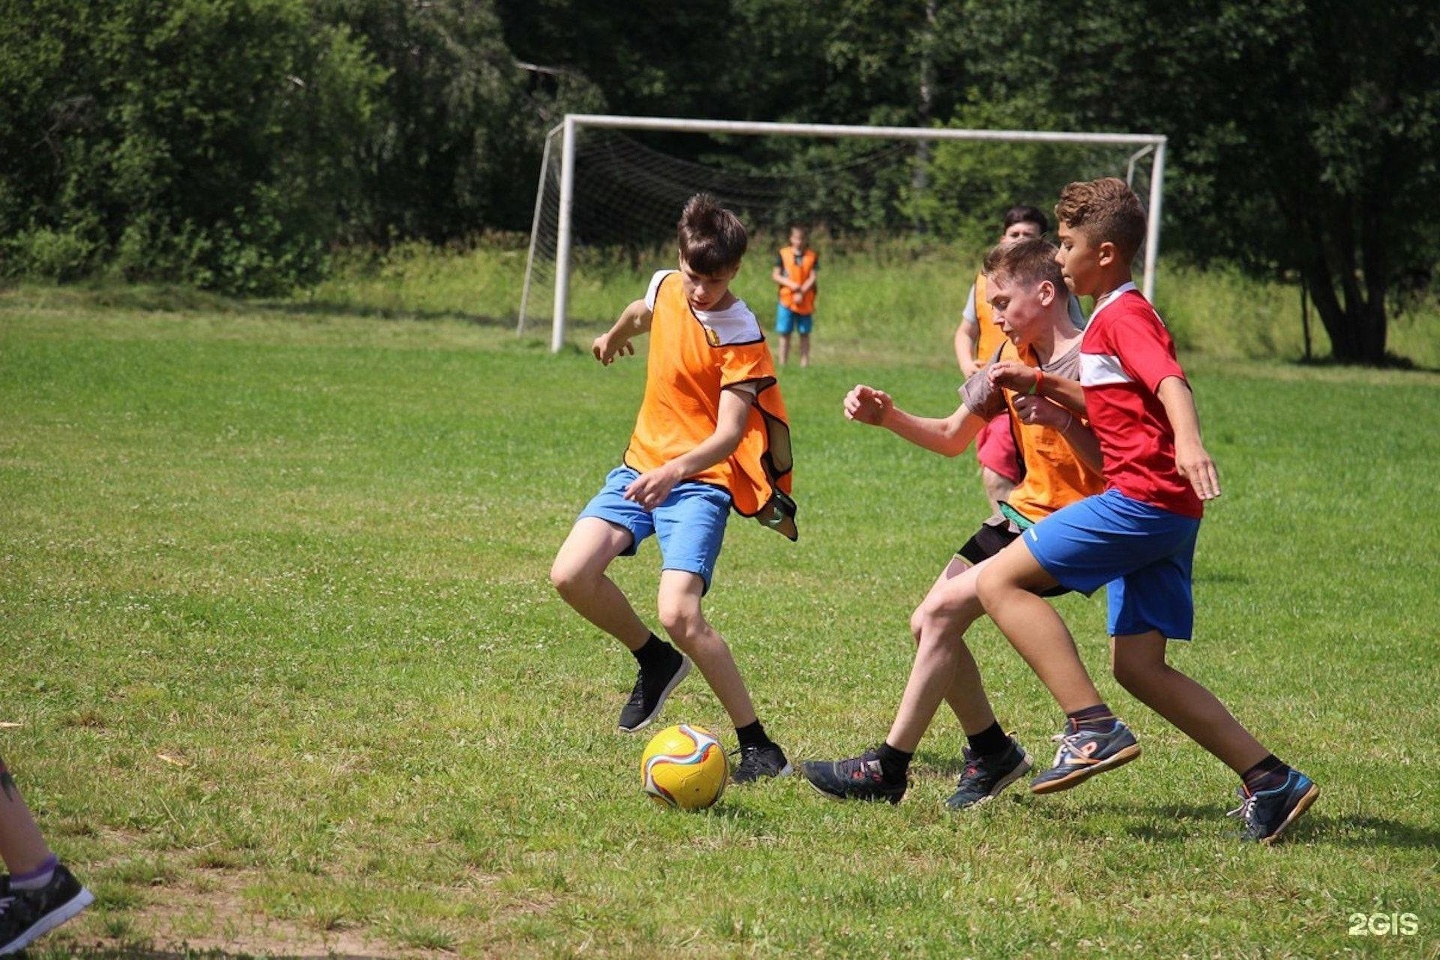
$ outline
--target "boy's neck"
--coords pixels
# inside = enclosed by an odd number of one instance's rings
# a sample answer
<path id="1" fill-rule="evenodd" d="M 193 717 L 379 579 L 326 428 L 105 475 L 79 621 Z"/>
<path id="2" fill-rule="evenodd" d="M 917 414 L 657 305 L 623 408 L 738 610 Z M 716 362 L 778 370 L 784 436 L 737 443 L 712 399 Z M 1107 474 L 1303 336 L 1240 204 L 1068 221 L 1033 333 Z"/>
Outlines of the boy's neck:
<path id="1" fill-rule="evenodd" d="M 1090 294 L 1097 302 L 1112 294 L 1125 284 L 1133 282 L 1133 277 L 1130 270 L 1126 268 L 1097 278 L 1096 289 Z"/>
<path id="2" fill-rule="evenodd" d="M 1057 356 L 1063 354 L 1083 338 L 1083 331 L 1071 321 L 1067 306 L 1063 313 L 1063 317 L 1057 316 L 1053 325 L 1040 331 L 1036 338 L 1029 346 L 1041 364 L 1048 364 Z"/>

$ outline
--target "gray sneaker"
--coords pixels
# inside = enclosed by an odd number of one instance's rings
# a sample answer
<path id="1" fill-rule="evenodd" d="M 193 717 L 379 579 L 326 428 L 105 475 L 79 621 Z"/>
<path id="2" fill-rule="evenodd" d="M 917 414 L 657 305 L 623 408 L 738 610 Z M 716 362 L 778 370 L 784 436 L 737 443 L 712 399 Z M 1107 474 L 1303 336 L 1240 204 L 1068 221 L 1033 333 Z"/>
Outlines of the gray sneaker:
<path id="1" fill-rule="evenodd" d="M 991 756 L 979 756 L 966 746 L 963 752 L 965 766 L 958 782 L 958 789 L 945 803 L 950 810 L 962 810 L 988 802 L 1031 769 L 1033 761 L 1015 739 L 1011 736 L 1009 748 L 999 755 Z"/>

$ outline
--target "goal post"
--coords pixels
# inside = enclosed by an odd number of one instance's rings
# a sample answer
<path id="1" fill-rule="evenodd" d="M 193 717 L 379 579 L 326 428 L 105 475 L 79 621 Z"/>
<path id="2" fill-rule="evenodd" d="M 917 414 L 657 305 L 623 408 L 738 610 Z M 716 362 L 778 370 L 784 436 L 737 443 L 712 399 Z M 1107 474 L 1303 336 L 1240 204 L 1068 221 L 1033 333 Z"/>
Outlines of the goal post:
<path id="1" fill-rule="evenodd" d="M 1132 148 L 1127 165 L 1127 178 L 1131 183 L 1137 166 L 1148 154 L 1150 161 L 1146 241 L 1144 251 L 1141 286 L 1146 297 L 1153 300 L 1156 261 L 1158 253 L 1166 143 L 1164 135 L 1142 134 L 877 126 L 735 121 L 587 114 L 568 114 L 548 135 L 537 190 L 535 213 L 516 333 L 523 333 L 536 260 L 542 206 L 546 201 L 553 142 L 559 142 L 558 207 L 556 214 L 551 352 L 561 351 L 565 342 L 569 304 L 573 238 L 572 220 L 575 203 L 577 140 L 583 129 L 599 129 L 746 136 L 782 136 L 827 139 L 863 138 L 899 141 L 979 141 L 1040 144 L 1070 144 Z"/>

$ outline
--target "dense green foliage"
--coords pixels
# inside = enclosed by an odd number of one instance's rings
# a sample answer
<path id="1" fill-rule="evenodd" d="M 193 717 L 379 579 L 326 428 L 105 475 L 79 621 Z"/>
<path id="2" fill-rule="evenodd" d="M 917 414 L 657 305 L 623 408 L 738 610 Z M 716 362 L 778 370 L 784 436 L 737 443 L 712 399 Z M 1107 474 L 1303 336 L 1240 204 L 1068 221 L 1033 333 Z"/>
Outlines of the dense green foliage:
<path id="1" fill-rule="evenodd" d="M 170 5 L 128 0 L 100 5 L 81 0 L 7 0 L 0 18 L 0 63 L 6 97 L 0 100 L 0 231 L 9 270 L 66 279 L 101 266 L 124 278 L 166 278 L 239 293 L 280 290 L 315 275 L 326 247 L 341 228 L 343 210 L 360 199 L 354 145 L 367 134 L 382 73 L 346 29 L 320 21 L 306 0 L 184 0 Z"/>
<path id="2" fill-rule="evenodd" d="M 1186 7 L 1146 0 L 1078 0 L 1059 12 L 1037 0 L 805 0 L 708 0 L 686 4 L 584 0 L 182 0 L 160 5 L 137 0 L 0 0 L 0 275 L 66 279 L 92 274 L 186 282 L 229 292 L 276 292 L 321 276 L 336 244 L 465 241 L 495 229 L 525 231 L 545 132 L 567 111 L 769 120 L 1150 132 L 1170 137 L 1164 251 L 1204 263 L 1218 258 L 1256 274 L 1301 276 L 1339 360 L 1383 362 L 1394 308 L 1406 294 L 1429 284 L 1440 246 L 1423 213 L 1440 201 L 1440 23 L 1423 3 L 1358 5 L 1340 0 L 1210 0 Z M 873 176 L 834 176 L 830 222 L 860 231 L 895 224 L 969 242 L 1013 197 L 1015 183 L 1088 177 L 1093 171 L 1034 149 L 1003 154 L 920 145 Z M 843 166 L 853 145 L 656 137 L 655 147 L 766 171 Z"/>

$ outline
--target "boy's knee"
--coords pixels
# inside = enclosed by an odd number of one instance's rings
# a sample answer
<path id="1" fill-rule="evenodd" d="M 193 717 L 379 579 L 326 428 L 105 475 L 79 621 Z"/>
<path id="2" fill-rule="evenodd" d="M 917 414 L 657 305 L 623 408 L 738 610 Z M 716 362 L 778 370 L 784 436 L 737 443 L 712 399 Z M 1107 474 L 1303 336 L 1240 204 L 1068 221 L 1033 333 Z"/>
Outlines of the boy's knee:
<path id="1" fill-rule="evenodd" d="M 703 628 L 705 623 L 697 604 L 688 602 L 684 599 L 669 599 L 662 597 L 658 603 L 657 614 L 662 628 L 679 644 L 685 644 Z"/>
<path id="2" fill-rule="evenodd" d="M 1147 694 L 1161 678 L 1167 667 L 1163 661 L 1156 663 L 1143 659 L 1116 655 L 1112 656 L 1111 671 L 1114 678 L 1128 692 L 1143 700 Z"/>
<path id="3" fill-rule="evenodd" d="M 586 582 L 583 569 L 557 558 L 550 569 L 549 578 L 552 585 L 562 597 L 567 600 L 584 592 L 586 588 Z"/>

